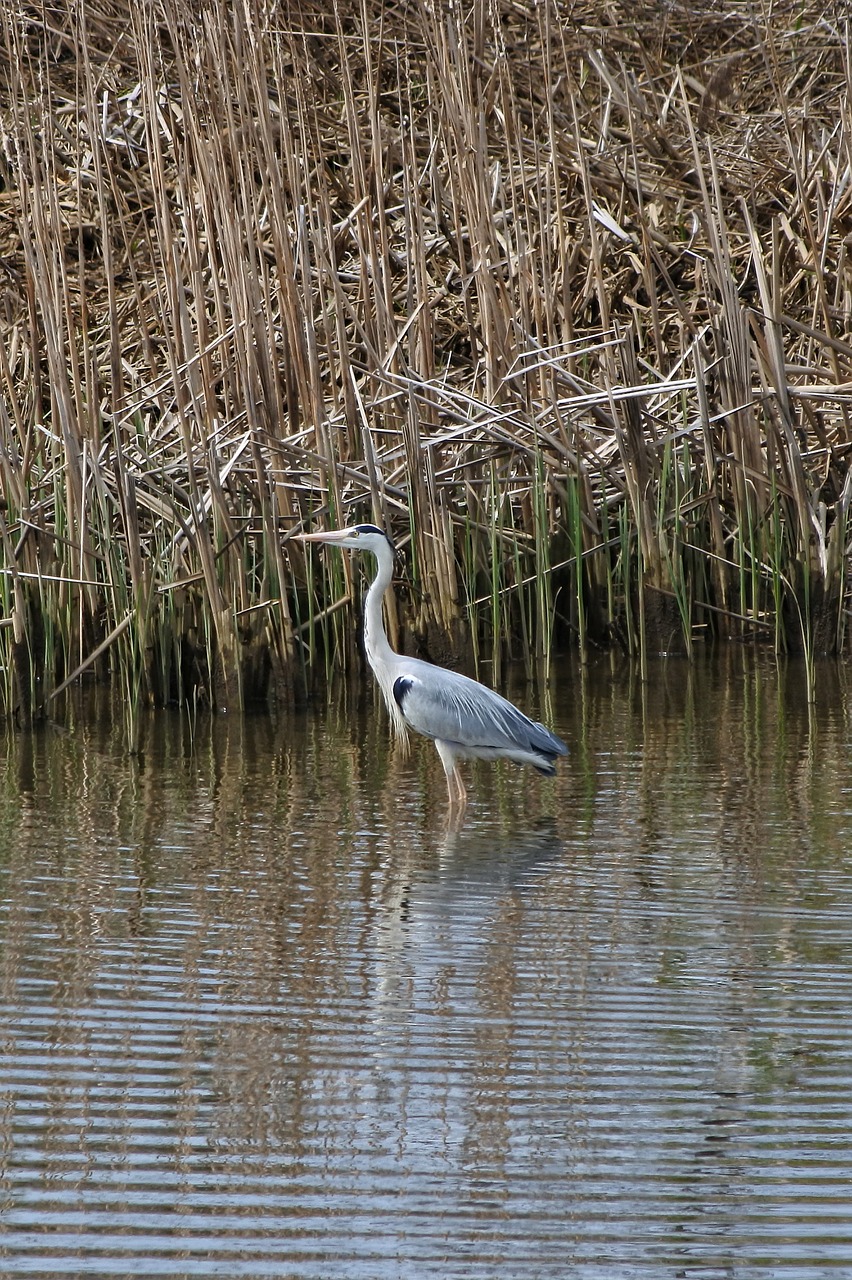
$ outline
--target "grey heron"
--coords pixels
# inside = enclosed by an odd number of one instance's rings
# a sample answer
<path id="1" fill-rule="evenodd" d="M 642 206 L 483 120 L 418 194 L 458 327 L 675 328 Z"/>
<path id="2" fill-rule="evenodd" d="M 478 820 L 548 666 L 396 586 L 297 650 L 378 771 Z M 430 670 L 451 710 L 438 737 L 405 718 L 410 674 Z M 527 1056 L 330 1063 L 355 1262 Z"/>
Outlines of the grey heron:
<path id="1" fill-rule="evenodd" d="M 387 639 L 382 614 L 382 602 L 393 576 L 394 549 L 388 536 L 375 525 L 361 524 L 346 529 L 295 535 L 302 542 L 319 542 L 373 554 L 377 568 L 364 602 L 364 642 L 367 658 L 380 688 L 396 734 L 407 739 L 407 728 L 433 740 L 446 773 L 450 810 L 464 809 L 468 797 L 458 766 L 459 759 L 508 759 L 520 765 L 530 765 L 545 776 L 556 772 L 555 760 L 569 751 L 563 741 L 542 724 L 533 721 L 502 696 L 473 679 L 416 658 L 395 653 Z"/>

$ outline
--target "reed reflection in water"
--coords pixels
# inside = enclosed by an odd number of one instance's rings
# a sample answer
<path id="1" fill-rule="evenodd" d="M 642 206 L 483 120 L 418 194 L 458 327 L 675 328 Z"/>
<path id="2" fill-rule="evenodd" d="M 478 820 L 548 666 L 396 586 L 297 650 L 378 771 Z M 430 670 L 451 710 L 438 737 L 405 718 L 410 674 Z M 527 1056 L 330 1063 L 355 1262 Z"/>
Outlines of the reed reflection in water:
<path id="1" fill-rule="evenodd" d="M 69 711 L 68 725 L 5 737 L 0 816 L 0 1270 L 5 1274 L 348 1277 L 816 1277 L 847 1274 L 852 1251 L 850 1123 L 852 1090 L 852 784 L 848 778 L 852 706 L 842 667 L 820 672 L 818 705 L 807 707 L 801 672 L 734 651 L 696 664 L 660 663 L 646 686 L 609 661 L 583 675 L 566 664 L 553 695 L 553 721 L 573 751 L 554 782 L 491 766 L 477 767 L 464 829 L 446 833 L 444 776 L 428 743 L 405 762 L 390 748 L 383 719 L 352 700 L 277 718 L 197 721 L 159 713 L 147 724 L 143 757 L 130 760 L 105 715 Z"/>

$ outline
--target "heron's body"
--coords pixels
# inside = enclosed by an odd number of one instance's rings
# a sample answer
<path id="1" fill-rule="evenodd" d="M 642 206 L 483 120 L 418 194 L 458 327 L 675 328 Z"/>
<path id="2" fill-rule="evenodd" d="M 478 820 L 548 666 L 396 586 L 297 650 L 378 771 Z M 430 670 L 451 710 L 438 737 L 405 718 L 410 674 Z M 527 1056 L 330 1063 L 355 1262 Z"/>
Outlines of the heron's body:
<path id="1" fill-rule="evenodd" d="M 466 804 L 466 791 L 458 767 L 458 759 L 508 759 L 520 765 L 530 765 L 543 774 L 553 775 L 556 758 L 567 753 L 567 746 L 545 726 L 528 718 L 505 698 L 475 680 L 424 661 L 396 653 L 389 644 L 382 619 L 382 598 L 392 582 L 393 549 L 386 535 L 374 525 L 361 525 L 345 530 L 301 536 L 304 541 L 317 541 L 372 552 L 378 568 L 364 604 L 364 638 L 366 655 L 380 687 L 396 733 L 404 737 L 408 728 L 434 741 L 446 773 L 451 806 Z"/>

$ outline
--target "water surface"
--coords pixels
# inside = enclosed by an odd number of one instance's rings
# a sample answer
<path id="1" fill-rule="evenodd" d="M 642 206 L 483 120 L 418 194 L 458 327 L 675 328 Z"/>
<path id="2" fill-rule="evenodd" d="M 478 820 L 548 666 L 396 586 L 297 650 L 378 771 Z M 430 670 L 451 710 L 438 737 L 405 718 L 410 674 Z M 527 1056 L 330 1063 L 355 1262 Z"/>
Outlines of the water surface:
<path id="1" fill-rule="evenodd" d="M 471 804 L 462 830 L 446 830 L 444 774 L 429 743 L 405 760 L 390 746 L 382 713 L 342 688 L 332 703 L 277 717 L 196 719 L 160 712 L 145 725 L 143 755 L 130 759 L 109 716 L 70 708 L 62 723 L 0 738 L 0 1268 L 3 1274 L 401 1278 L 776 1278 L 808 1280 L 852 1272 L 852 781 L 852 701 L 843 667 L 820 670 L 818 704 L 807 706 L 801 670 L 732 649 L 716 659 L 660 662 L 643 686 L 630 668 L 606 659 L 583 676 L 568 662 L 557 673 L 549 707 L 523 685 L 513 695 L 551 720 L 572 749 L 553 782 L 507 766 L 467 766 Z"/>

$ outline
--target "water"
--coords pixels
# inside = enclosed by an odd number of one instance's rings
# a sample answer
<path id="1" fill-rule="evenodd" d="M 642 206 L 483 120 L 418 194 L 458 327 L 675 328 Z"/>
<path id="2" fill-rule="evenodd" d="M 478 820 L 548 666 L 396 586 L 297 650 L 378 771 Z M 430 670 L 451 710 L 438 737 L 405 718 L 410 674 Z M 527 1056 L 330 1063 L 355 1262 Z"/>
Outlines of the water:
<path id="1" fill-rule="evenodd" d="M 802 673 L 733 649 L 714 660 L 660 663 L 644 688 L 628 669 L 604 660 L 583 679 L 569 664 L 557 673 L 552 718 L 572 750 L 553 783 L 509 767 L 467 767 L 472 802 L 462 831 L 446 831 L 443 773 L 428 743 L 405 761 L 389 747 L 383 718 L 342 690 L 333 704 L 278 718 L 198 720 L 160 713 L 147 724 L 143 757 L 130 760 L 105 716 L 69 712 L 68 724 L 5 738 L 0 791 L 0 1274 L 269 1277 L 384 1280 L 414 1278 L 644 1280 L 846 1276 L 852 1273 L 852 861 L 852 700 L 843 668 L 822 669 L 818 705 L 806 706 Z"/>

